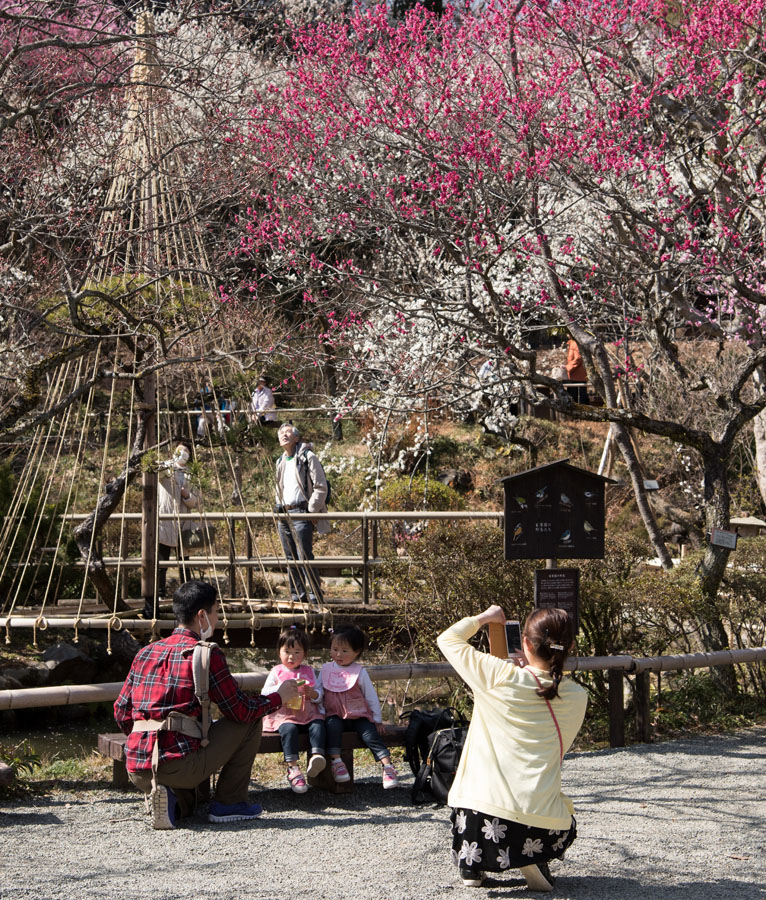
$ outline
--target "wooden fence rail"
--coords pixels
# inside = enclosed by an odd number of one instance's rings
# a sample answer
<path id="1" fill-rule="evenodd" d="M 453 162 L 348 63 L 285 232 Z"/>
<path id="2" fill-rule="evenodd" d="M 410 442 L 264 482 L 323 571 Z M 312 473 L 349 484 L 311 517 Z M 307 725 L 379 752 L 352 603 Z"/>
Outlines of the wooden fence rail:
<path id="1" fill-rule="evenodd" d="M 635 696 L 636 724 L 636 738 L 641 741 L 649 741 L 651 737 L 648 673 L 766 661 L 766 647 L 693 654 L 637 658 L 627 655 L 608 657 L 571 657 L 566 666 L 567 671 L 609 671 L 610 745 L 614 747 L 625 746 L 624 678 L 633 673 L 637 680 Z M 85 685 L 68 685 L 0 691 L 0 710 L 47 707 L 85 703 L 99 703 L 115 701 L 123 682 Z M 373 681 L 408 681 L 429 678 L 459 677 L 447 662 L 433 662 L 372 666 L 366 667 Z M 260 690 L 265 682 L 266 673 L 235 673 L 233 677 L 244 690 Z"/>
<path id="2" fill-rule="evenodd" d="M 221 569 L 228 574 L 228 598 L 238 599 L 238 570 L 244 570 L 248 597 L 253 595 L 253 571 L 260 569 L 286 571 L 290 567 L 304 568 L 309 565 L 319 570 L 322 575 L 339 574 L 344 571 L 361 573 L 363 603 L 368 604 L 374 595 L 374 570 L 386 561 L 378 555 L 379 523 L 397 521 L 440 521 L 481 520 L 502 523 L 503 511 L 428 511 L 416 512 L 394 511 L 359 511 L 316 514 L 276 514 L 272 512 L 233 511 L 174 514 L 165 514 L 158 517 L 160 521 L 221 523 L 225 525 L 222 541 L 228 545 L 225 553 L 190 556 L 185 564 L 192 569 Z M 254 555 L 252 533 L 249 527 L 245 535 L 245 554 L 237 554 L 237 523 L 263 523 L 274 526 L 279 519 L 299 521 L 305 519 L 314 520 L 323 519 L 335 521 L 357 521 L 361 523 L 361 552 L 359 556 L 319 557 L 309 563 L 305 561 L 289 561 L 282 557 Z M 102 560 L 107 568 L 124 570 L 140 568 L 144 563 L 140 556 L 107 557 Z M 142 513 L 113 513 L 108 521 L 117 523 L 128 522 L 141 523 Z M 69 513 L 64 516 L 65 520 L 72 523 L 81 522 L 91 514 Z M 178 560 L 157 561 L 158 568 L 178 568 Z M 80 560 L 71 565 L 84 567 L 84 561 Z"/>

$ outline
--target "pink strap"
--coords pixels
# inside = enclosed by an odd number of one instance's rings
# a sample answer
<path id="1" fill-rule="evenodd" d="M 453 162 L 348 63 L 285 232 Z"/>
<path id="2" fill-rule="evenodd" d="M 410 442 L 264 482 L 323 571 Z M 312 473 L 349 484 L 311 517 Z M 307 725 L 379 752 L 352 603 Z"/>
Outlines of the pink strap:
<path id="1" fill-rule="evenodd" d="M 547 705 L 555 725 L 560 745 L 560 754 L 561 762 L 563 763 L 564 750 L 563 749 L 563 742 L 560 727 L 549 700 L 545 697 L 543 697 Z M 543 689 L 539 678 L 531 668 L 529 668 L 530 674 L 532 674 L 541 690 Z"/>

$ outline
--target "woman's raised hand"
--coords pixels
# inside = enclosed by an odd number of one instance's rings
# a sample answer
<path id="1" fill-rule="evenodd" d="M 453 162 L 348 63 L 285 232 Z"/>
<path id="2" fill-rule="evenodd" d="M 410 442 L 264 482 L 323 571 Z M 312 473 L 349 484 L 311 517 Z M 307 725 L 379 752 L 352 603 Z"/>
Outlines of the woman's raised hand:
<path id="1" fill-rule="evenodd" d="M 505 624 L 506 618 L 504 610 L 498 605 L 492 605 L 478 615 L 477 618 L 482 626 L 492 623 Z"/>

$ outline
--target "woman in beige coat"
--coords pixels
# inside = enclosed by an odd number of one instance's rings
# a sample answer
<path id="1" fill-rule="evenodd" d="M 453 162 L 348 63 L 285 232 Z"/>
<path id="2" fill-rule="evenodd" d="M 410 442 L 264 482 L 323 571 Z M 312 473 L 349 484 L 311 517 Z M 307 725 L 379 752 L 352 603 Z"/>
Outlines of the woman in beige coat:
<path id="1" fill-rule="evenodd" d="M 158 509 L 160 516 L 158 528 L 158 559 L 164 561 L 170 560 L 171 550 L 175 550 L 179 564 L 179 582 L 186 582 L 185 567 L 182 562 L 186 559 L 182 542 L 182 531 L 187 530 L 192 523 L 188 521 L 182 522 L 177 518 L 178 514 L 187 513 L 198 506 L 199 501 L 197 495 L 190 489 L 190 479 L 186 467 L 190 457 L 189 447 L 180 442 L 176 447 L 172 459 L 166 461 L 160 471 L 158 498 Z M 164 597 L 167 577 L 167 568 L 160 567 L 158 571 L 157 586 L 157 597 Z M 173 519 L 162 519 L 162 515 L 171 515 Z"/>

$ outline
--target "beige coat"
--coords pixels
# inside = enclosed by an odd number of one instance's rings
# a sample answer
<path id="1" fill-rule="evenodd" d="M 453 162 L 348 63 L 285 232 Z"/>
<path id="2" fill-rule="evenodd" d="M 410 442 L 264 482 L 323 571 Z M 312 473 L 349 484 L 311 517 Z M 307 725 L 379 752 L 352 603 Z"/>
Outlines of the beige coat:
<path id="1" fill-rule="evenodd" d="M 185 470 L 175 465 L 171 459 L 164 463 L 159 475 L 158 509 L 159 515 L 174 515 L 187 513 L 198 506 L 198 498 L 189 488 L 189 477 Z M 177 548 L 179 541 L 179 520 L 160 520 L 158 524 L 158 543 Z M 181 495 L 182 486 L 190 491 L 190 495 L 185 501 Z M 181 523 L 182 530 L 188 530 L 193 522 L 189 520 Z"/>
<path id="2" fill-rule="evenodd" d="M 304 478 L 301 487 L 308 500 L 308 511 L 315 513 L 327 513 L 326 499 L 328 490 L 326 476 L 320 460 L 311 448 L 311 444 L 300 442 L 294 452 L 299 455 L 305 452 L 308 472 L 308 479 Z M 284 454 L 277 461 L 276 478 L 276 498 L 278 504 L 282 504 L 283 489 L 284 463 L 286 458 Z M 332 527 L 330 520 L 322 519 L 314 522 L 315 529 L 318 534 L 325 534 L 330 532 Z"/>

